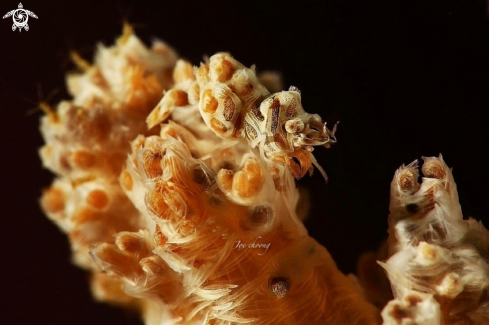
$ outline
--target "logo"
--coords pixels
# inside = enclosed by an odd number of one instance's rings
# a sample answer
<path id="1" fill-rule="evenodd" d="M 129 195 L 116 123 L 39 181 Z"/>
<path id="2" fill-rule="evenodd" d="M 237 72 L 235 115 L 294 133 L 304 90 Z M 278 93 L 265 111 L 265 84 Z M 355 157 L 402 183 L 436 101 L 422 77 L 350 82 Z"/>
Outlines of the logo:
<path id="1" fill-rule="evenodd" d="M 30 16 L 37 19 L 38 18 L 33 12 L 23 9 L 23 7 L 22 3 L 19 3 L 18 8 L 9 12 L 3 16 L 3 19 L 12 16 L 14 24 L 12 26 L 12 30 L 15 31 L 18 27 L 18 29 L 20 33 L 23 27 L 27 32 L 29 29 L 29 27 L 27 23 L 28 21 L 28 16 Z"/>

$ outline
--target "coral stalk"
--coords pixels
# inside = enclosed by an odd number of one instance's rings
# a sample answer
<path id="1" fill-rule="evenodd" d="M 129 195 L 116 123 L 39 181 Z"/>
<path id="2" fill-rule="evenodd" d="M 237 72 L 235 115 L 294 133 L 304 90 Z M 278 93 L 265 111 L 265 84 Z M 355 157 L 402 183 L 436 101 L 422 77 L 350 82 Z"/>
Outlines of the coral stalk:
<path id="1" fill-rule="evenodd" d="M 75 263 L 91 272 L 92 291 L 97 299 L 139 309 L 146 324 L 325 324 L 377 324 L 380 320 L 379 311 L 364 299 L 356 283 L 339 271 L 327 250 L 310 237 L 298 216 L 299 193 L 293 180 L 312 172 L 314 164 L 326 176 L 312 154 L 313 146 L 329 146 L 334 140 L 335 128 L 329 130 L 318 115 L 306 113 L 301 104 L 301 95 L 297 88 L 271 93 L 260 81 L 253 68 L 248 69 L 227 53 L 217 53 L 198 68 L 183 60 L 177 60 L 174 51 L 163 43 L 156 43 L 148 50 L 127 27 L 115 46 L 108 48 L 100 46 L 94 64 L 80 64 L 83 73 L 68 76 L 68 86 L 75 99 L 61 103 L 42 119 L 42 132 L 47 144 L 40 150 L 44 165 L 58 175 L 51 187 L 44 192 L 41 203 L 48 216 L 71 238 Z M 279 88 L 276 79 L 265 76 L 270 88 Z"/>

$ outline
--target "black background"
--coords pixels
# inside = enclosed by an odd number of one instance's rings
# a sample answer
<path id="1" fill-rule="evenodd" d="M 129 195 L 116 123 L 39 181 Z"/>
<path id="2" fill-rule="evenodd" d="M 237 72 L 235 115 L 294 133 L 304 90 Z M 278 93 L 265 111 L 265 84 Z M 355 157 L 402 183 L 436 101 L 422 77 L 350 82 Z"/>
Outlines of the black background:
<path id="1" fill-rule="evenodd" d="M 486 1 L 361 1 L 345 0 L 309 2 L 305 1 L 286 2 L 230 1 L 140 1 L 27 1 L 22 4 L 40 18 L 29 18 L 30 31 L 12 32 L 12 18 L 0 21 L 0 75 L 1 213 L 0 217 L 2 324 L 140 324 L 138 317 L 93 301 L 89 292 L 86 274 L 70 264 L 70 253 L 66 236 L 44 217 L 37 204 L 41 188 L 49 185 L 54 176 L 42 168 L 36 151 L 43 143 L 38 130 L 39 114 L 25 114 L 55 89 L 61 90 L 51 101 L 52 105 L 68 97 L 64 87 L 64 74 L 74 68 L 68 58 L 68 51 L 73 48 L 90 60 L 96 42 L 111 44 L 120 33 L 123 19 L 133 23 L 139 36 L 148 44 L 153 37 L 159 37 L 177 49 L 181 56 L 198 64 L 204 54 L 210 55 L 218 51 L 229 51 L 245 65 L 257 64 L 257 69 L 282 71 L 286 87 L 292 84 L 301 88 L 304 108 L 310 113 L 318 113 L 331 124 L 339 120 L 338 145 L 331 149 L 316 149 L 315 156 L 331 177 L 327 187 L 318 172 L 299 183 L 311 189 L 312 210 L 306 225 L 311 235 L 327 247 L 343 272 L 354 272 L 357 258 L 363 252 L 375 249 L 386 236 L 390 181 L 396 168 L 421 157 L 442 154 L 454 171 L 464 215 L 481 219 L 489 225 L 488 159 L 487 112 L 489 104 L 489 25 Z M 17 1 L 5 0 L 0 5 L 0 15 L 17 8 Z M 38 98 L 37 84 L 41 84 L 44 98 Z"/>

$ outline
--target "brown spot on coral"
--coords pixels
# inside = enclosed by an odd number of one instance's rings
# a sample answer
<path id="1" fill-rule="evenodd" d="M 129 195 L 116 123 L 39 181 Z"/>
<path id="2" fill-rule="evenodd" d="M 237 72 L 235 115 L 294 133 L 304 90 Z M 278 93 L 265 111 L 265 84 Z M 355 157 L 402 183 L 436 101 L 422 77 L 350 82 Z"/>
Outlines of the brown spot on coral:
<path id="1" fill-rule="evenodd" d="M 192 171 L 192 181 L 206 188 L 208 188 L 214 180 L 213 180 L 212 176 L 205 172 L 201 167 L 197 165 Z"/>
<path id="2" fill-rule="evenodd" d="M 41 200 L 41 204 L 44 210 L 50 213 L 57 213 L 63 211 L 65 207 L 65 203 L 64 196 L 63 192 L 59 189 L 54 187 L 51 187 L 43 192 L 43 195 Z"/>
<path id="3" fill-rule="evenodd" d="M 205 173 L 201 168 L 197 167 L 193 169 L 192 174 L 192 180 L 196 183 L 200 185 L 204 185 L 207 181 L 207 177 Z"/>
<path id="4" fill-rule="evenodd" d="M 247 215 L 246 216 L 246 220 L 245 225 L 250 229 L 261 227 L 269 223 L 272 218 L 273 214 L 273 210 L 270 206 L 266 205 L 262 206 L 257 206 L 251 209 Z"/>
<path id="5" fill-rule="evenodd" d="M 227 132 L 227 128 L 224 124 L 214 117 L 211 117 L 210 121 L 210 125 L 211 127 L 215 132 L 219 134 L 223 134 Z"/>
<path id="6" fill-rule="evenodd" d="M 109 198 L 107 194 L 102 190 L 97 189 L 92 191 L 87 195 L 86 201 L 88 205 L 96 209 L 102 210 L 103 209 L 107 206 L 109 202 Z"/>
<path id="7" fill-rule="evenodd" d="M 289 279 L 288 278 L 280 277 L 271 277 L 268 282 L 268 287 L 272 294 L 276 296 L 279 299 L 281 299 L 287 295 L 290 290 L 291 284 Z"/>
<path id="8" fill-rule="evenodd" d="M 236 107 L 231 97 L 226 97 L 225 101 L 224 99 L 224 104 L 223 115 L 225 120 L 227 121 L 231 121 L 234 115 Z"/>
<path id="9" fill-rule="evenodd" d="M 209 198 L 208 202 L 213 206 L 221 206 L 225 200 L 222 195 L 213 195 Z"/>
<path id="10" fill-rule="evenodd" d="M 406 204 L 406 206 L 405 207 L 407 212 L 411 214 L 414 214 L 419 211 L 419 207 L 418 205 L 414 203 L 409 203 L 411 204 Z"/>

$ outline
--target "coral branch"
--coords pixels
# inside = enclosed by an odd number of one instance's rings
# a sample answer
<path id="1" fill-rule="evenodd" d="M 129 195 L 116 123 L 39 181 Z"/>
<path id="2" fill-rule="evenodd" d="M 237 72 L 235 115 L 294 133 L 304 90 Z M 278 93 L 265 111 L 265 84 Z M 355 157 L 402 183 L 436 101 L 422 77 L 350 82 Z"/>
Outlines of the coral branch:
<path id="1" fill-rule="evenodd" d="M 481 224 L 472 219 L 463 220 L 455 183 L 451 171 L 441 157 L 424 158 L 422 170 L 424 176 L 422 184 L 418 183 L 418 166 L 416 161 L 397 170 L 391 185 L 391 200 L 389 220 L 389 251 L 391 256 L 386 262 L 381 264 L 387 272 L 396 299 L 390 302 L 384 309 L 382 314 L 386 324 L 488 324 L 489 320 L 489 298 L 487 294 L 489 283 L 489 268 L 487 252 L 489 233 Z"/>

